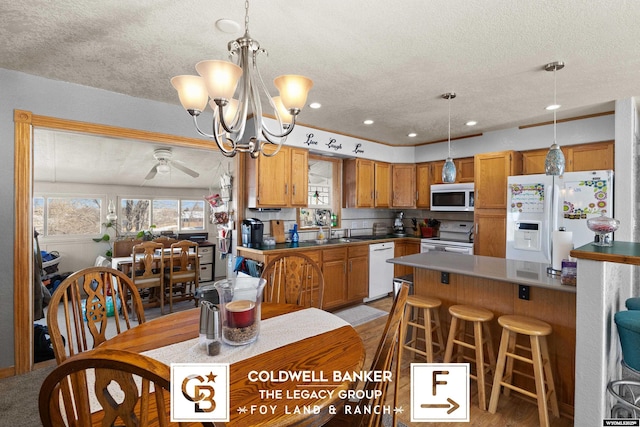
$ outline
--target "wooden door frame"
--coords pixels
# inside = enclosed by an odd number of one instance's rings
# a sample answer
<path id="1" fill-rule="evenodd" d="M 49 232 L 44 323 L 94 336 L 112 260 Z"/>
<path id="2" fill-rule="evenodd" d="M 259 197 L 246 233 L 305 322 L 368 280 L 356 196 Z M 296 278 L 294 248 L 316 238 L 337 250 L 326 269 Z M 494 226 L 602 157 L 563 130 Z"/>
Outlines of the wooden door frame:
<path id="1" fill-rule="evenodd" d="M 33 369 L 33 296 L 32 292 L 33 262 L 32 202 L 33 190 L 33 129 L 42 128 L 143 141 L 183 147 L 214 150 L 219 151 L 210 141 L 148 131 L 104 125 L 36 115 L 29 111 L 14 110 L 14 184 L 15 188 L 14 211 L 14 298 L 14 366 L 7 375 L 27 373 Z M 244 156 L 237 156 L 235 168 L 237 177 L 233 180 L 238 189 L 237 210 L 241 213 L 244 209 L 244 163 L 240 161 Z"/>

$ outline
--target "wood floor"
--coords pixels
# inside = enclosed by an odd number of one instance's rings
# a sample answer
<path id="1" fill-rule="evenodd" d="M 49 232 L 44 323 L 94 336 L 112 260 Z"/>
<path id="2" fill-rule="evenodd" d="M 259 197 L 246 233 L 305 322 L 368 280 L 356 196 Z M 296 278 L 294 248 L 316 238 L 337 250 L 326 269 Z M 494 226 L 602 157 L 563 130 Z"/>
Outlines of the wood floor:
<path id="1" fill-rule="evenodd" d="M 527 401 L 519 397 L 517 393 L 512 393 L 509 397 L 501 395 L 499 402 L 497 413 L 492 415 L 487 411 L 481 410 L 478 406 L 476 381 L 471 380 L 470 423 L 428 423 L 434 426 L 452 427 L 457 426 L 504 427 L 511 426 L 516 427 L 539 426 L 539 422 L 537 406 L 531 401 Z M 404 407 L 404 413 L 398 416 L 399 421 L 409 426 L 422 426 L 426 423 L 411 423 L 410 405 L 410 363 L 425 363 L 424 358 L 416 359 L 409 352 L 405 352 L 402 360 L 399 395 L 399 406 Z M 385 316 L 356 327 L 365 345 L 367 353 L 367 358 L 364 365 L 367 370 L 370 366 L 372 358 L 377 346 L 379 338 L 386 321 Z M 370 306 L 384 310 L 389 311 L 393 300 L 389 297 L 368 303 Z M 566 427 L 573 426 L 573 420 L 564 417 L 556 418 L 550 415 L 551 425 L 555 427 Z M 386 404 L 393 404 L 393 387 L 390 386 Z M 487 405 L 491 389 L 487 388 Z"/>

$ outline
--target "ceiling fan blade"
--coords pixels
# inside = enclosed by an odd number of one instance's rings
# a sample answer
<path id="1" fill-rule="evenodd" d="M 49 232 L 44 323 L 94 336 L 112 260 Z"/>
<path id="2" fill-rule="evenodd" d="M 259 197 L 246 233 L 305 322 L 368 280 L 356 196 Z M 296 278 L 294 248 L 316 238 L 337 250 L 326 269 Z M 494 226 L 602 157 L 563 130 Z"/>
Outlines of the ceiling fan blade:
<path id="1" fill-rule="evenodd" d="M 183 165 L 176 161 L 169 161 L 170 164 L 177 169 L 195 178 L 199 176 L 199 173 Z"/>
<path id="2" fill-rule="evenodd" d="M 157 164 L 155 165 L 154 165 L 147 175 L 146 174 L 145 180 L 149 180 L 155 177 L 155 176 L 157 172 L 157 168 L 158 164 Z"/>

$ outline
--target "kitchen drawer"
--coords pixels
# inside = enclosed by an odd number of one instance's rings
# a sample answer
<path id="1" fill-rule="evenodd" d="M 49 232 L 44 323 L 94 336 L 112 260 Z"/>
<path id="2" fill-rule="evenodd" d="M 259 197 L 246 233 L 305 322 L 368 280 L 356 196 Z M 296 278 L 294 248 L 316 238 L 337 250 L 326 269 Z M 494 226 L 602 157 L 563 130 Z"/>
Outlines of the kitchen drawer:
<path id="1" fill-rule="evenodd" d="M 369 245 L 355 245 L 353 246 L 349 246 L 348 249 L 348 257 L 350 258 L 357 257 L 361 257 L 365 256 L 368 257 L 369 253 Z"/>
<path id="2" fill-rule="evenodd" d="M 327 249 L 323 250 L 323 263 L 328 262 L 326 261 L 346 260 L 347 255 L 347 251 L 346 248 L 338 248 L 334 249 Z"/>
<path id="3" fill-rule="evenodd" d="M 213 264 L 200 264 L 200 279 L 199 277 L 200 282 L 205 282 L 214 280 L 213 279 Z"/>

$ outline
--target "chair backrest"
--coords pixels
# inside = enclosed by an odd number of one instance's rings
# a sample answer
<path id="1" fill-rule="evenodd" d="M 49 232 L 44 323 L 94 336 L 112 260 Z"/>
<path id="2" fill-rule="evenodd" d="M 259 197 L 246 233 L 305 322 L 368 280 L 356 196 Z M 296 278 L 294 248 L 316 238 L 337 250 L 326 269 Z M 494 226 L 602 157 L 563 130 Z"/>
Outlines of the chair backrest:
<path id="1" fill-rule="evenodd" d="M 145 241 L 133 246 L 131 255 L 133 260 L 131 275 L 134 285 L 140 288 L 156 286 L 162 286 L 164 274 L 164 247 L 161 243 L 157 243 L 152 241 Z"/>
<path id="2" fill-rule="evenodd" d="M 404 283 L 396 296 L 388 316 L 386 324 L 371 365 L 371 371 L 390 371 L 398 349 L 399 332 L 407 298 L 409 291 L 409 285 Z M 369 397 L 362 398 L 358 403 L 358 410 L 351 410 L 356 414 L 363 414 L 361 419 L 352 425 L 367 426 L 377 426 L 382 425 L 382 411 L 366 411 L 365 408 L 376 407 L 382 407 L 385 401 L 388 384 L 388 381 L 377 382 L 371 381 L 367 381 L 364 386 L 364 390 L 369 392 L 364 395 Z M 398 379 L 399 370 L 395 369 L 396 377 L 393 381 L 395 389 L 395 396 L 399 392 L 398 388 L 399 378 Z M 401 363 L 397 359 L 395 363 Z"/>
<path id="3" fill-rule="evenodd" d="M 63 426 L 120 425 L 144 427 L 152 425 L 169 426 L 169 412 L 167 404 L 170 391 L 170 368 L 161 362 L 137 353 L 110 349 L 97 349 L 69 359 L 55 368 L 45 379 L 41 387 L 39 397 L 39 411 L 43 427 Z M 200 425 L 214 427 L 212 422 L 204 422 Z"/>
<path id="4" fill-rule="evenodd" d="M 130 279 L 123 273 L 109 267 L 90 267 L 74 273 L 65 279 L 57 288 L 51 297 L 47 314 L 47 323 L 57 363 L 63 362 L 66 358 L 91 349 L 113 336 L 144 322 L 145 318 L 141 300 L 137 290 Z M 131 294 L 130 308 L 135 314 L 129 314 L 126 302 L 128 292 Z M 60 309 L 64 315 L 59 319 Z M 113 321 L 107 321 L 113 315 Z M 133 322 L 136 317 L 139 322 Z"/>
<path id="5" fill-rule="evenodd" d="M 173 243 L 177 243 L 179 241 L 176 239 L 171 237 L 165 236 L 161 236 L 152 240 L 157 243 L 161 243 L 164 247 L 165 248 L 170 248 Z"/>
<path id="6" fill-rule="evenodd" d="M 199 245 L 195 242 L 187 240 L 182 240 L 171 245 L 171 250 L 169 266 L 169 276 L 172 283 L 184 281 L 196 281 L 196 287 L 199 282 L 199 270 L 200 272 L 198 251 Z"/>
<path id="7" fill-rule="evenodd" d="M 324 284 L 324 277 L 319 265 L 303 253 L 293 255 L 280 255 L 270 261 L 264 268 L 261 277 L 267 280 L 264 292 L 264 300 L 269 302 L 295 304 L 301 306 L 322 308 Z"/>
<path id="8" fill-rule="evenodd" d="M 116 240 L 113 244 L 113 257 L 126 257 L 131 256 L 133 246 L 142 242 L 142 240 L 129 238 L 129 239 Z"/>

